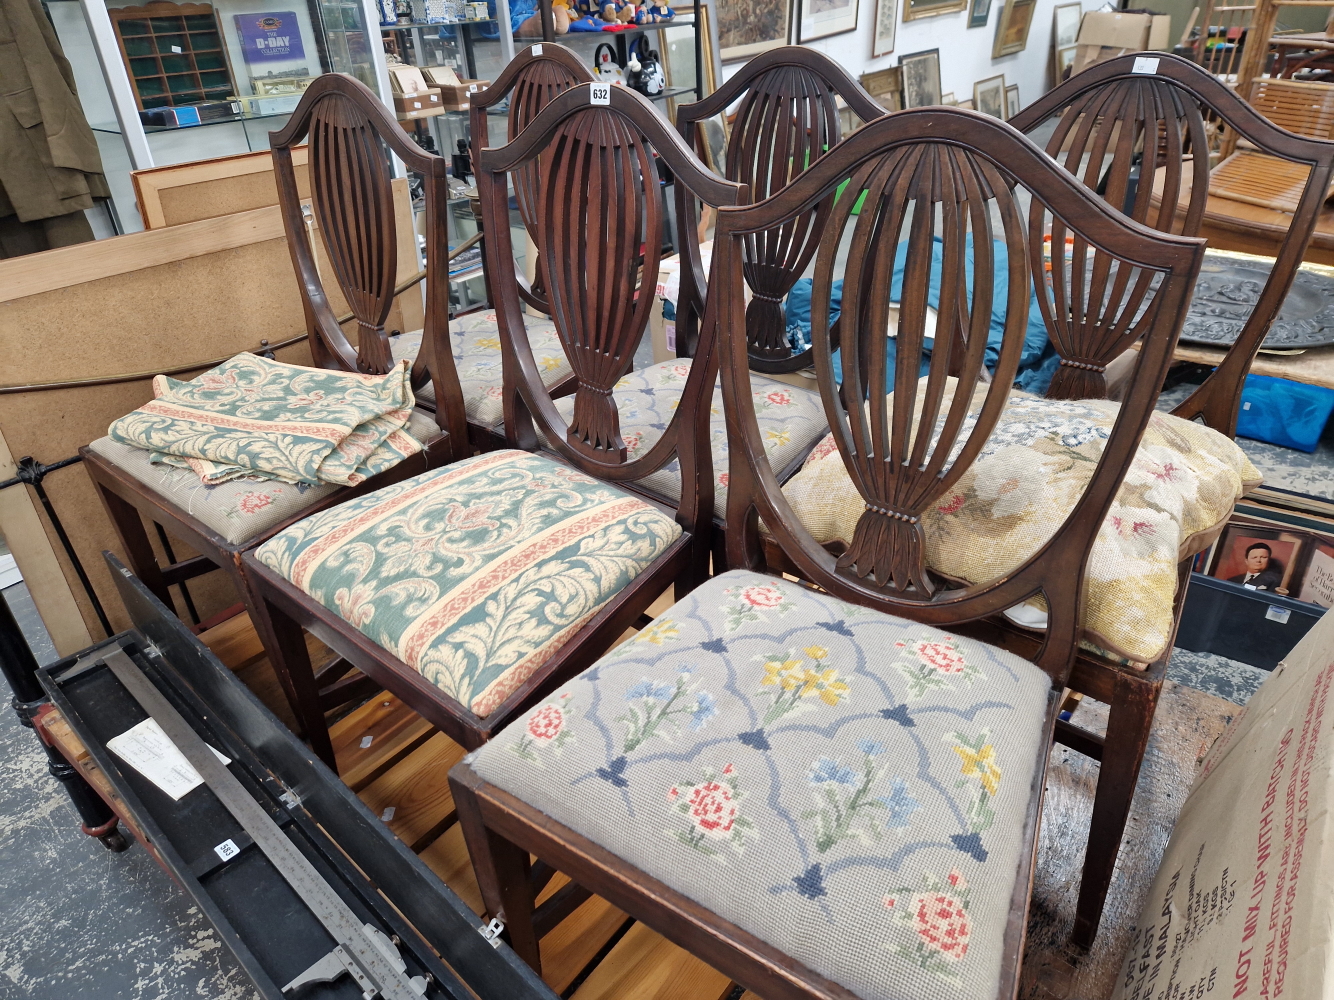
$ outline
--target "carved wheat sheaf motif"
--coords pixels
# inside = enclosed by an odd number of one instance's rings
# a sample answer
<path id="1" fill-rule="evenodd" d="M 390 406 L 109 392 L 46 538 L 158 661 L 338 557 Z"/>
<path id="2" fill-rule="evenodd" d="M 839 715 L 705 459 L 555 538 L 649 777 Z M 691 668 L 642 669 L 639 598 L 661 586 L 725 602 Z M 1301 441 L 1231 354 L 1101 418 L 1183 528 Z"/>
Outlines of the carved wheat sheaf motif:
<path id="1" fill-rule="evenodd" d="M 812 299 L 813 348 L 824 365 L 833 363 L 828 316 L 836 258 L 850 223 L 852 231 L 843 279 L 841 334 L 845 414 L 832 422 L 847 469 L 867 504 L 849 547 L 836 567 L 880 588 L 927 600 L 936 588 L 924 564 L 923 513 L 957 481 L 983 447 L 1000 414 L 1019 363 L 1028 316 L 1031 281 L 1025 253 L 1026 229 L 1008 183 L 990 161 L 953 145 L 921 144 L 897 149 L 863 164 L 836 203 L 819 249 Z M 968 414 L 974 388 L 986 378 L 984 365 L 996 277 L 994 240 L 1004 240 L 1008 262 L 1005 335 L 991 384 L 979 413 Z M 941 263 L 938 315 L 927 383 L 919 390 L 917 364 L 925 343 L 933 256 L 938 245 Z M 891 290 L 896 254 L 905 262 L 898 317 L 892 406 L 886 403 Z M 957 375 L 958 388 L 947 402 L 947 375 Z M 865 191 L 859 215 L 851 214 Z"/>
<path id="2" fill-rule="evenodd" d="M 841 139 L 838 115 L 831 86 L 808 68 L 787 65 L 774 68 L 756 78 L 738 108 L 726 156 L 726 177 L 749 185 L 755 202 L 779 192 Z M 753 293 L 746 315 L 748 345 L 754 356 L 781 360 L 791 355 L 782 302 L 813 257 L 833 199 L 828 199 L 777 228 L 745 237 L 744 275 Z"/>
<path id="3" fill-rule="evenodd" d="M 1159 231 L 1187 235 L 1198 234 L 1207 197 L 1209 169 L 1205 128 L 1199 105 L 1168 83 L 1147 77 L 1120 81 L 1080 96 L 1064 111 L 1047 146 L 1048 152 L 1118 210 Z M 1033 269 L 1049 269 L 1048 294 L 1038 296 L 1052 339 L 1062 359 L 1047 395 L 1053 398 L 1100 398 L 1106 395 L 1104 372 L 1107 364 L 1147 331 L 1152 321 L 1152 309 L 1146 308 L 1155 276 L 1144 270 L 1123 265 L 1072 232 L 1035 200 L 1030 208 L 1030 256 Z M 1177 211 L 1184 180 L 1183 156 L 1193 152 L 1189 198 L 1184 214 Z M 1158 206 L 1151 204 L 1156 177 L 1162 189 Z"/>
<path id="4" fill-rule="evenodd" d="M 611 390 L 633 363 L 633 353 L 655 298 L 640 292 L 656 285 L 663 233 L 657 171 L 646 141 L 611 111 L 591 110 L 570 119 L 558 129 L 539 166 L 542 183 L 537 241 L 553 318 L 578 383 L 567 438 L 572 447 L 603 460 L 614 454 L 623 462 L 627 455 Z"/>
<path id="5" fill-rule="evenodd" d="M 358 369 L 373 374 L 386 374 L 393 364 L 383 326 L 393 302 L 396 234 L 388 159 L 383 144 L 362 112 L 350 100 L 332 93 L 317 104 L 310 121 L 312 205 L 325 247 L 341 291 L 357 321 L 359 332 Z"/>

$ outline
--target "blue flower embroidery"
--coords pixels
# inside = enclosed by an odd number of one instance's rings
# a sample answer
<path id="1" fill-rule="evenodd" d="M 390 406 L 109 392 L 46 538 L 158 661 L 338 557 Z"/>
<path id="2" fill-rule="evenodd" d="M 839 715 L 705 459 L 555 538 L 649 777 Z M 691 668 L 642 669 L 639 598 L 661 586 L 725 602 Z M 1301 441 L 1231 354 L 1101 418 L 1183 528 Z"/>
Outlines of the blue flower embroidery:
<path id="1" fill-rule="evenodd" d="M 630 701 L 648 698 L 663 701 L 670 699 L 675 691 L 674 685 L 666 682 L 658 682 L 647 679 L 643 679 L 637 684 L 628 689 L 625 694 L 625 700 Z"/>
<path id="2" fill-rule="evenodd" d="M 827 782 L 831 782 L 841 785 L 850 786 L 856 783 L 857 775 L 851 768 L 841 765 L 829 758 L 822 758 L 815 762 L 809 779 L 813 785 Z"/>
<path id="3" fill-rule="evenodd" d="M 882 744 L 878 742 L 869 740 L 862 740 L 858 742 L 858 748 L 864 753 L 870 756 L 874 756 L 884 752 L 887 748 Z"/>
<path id="4" fill-rule="evenodd" d="M 885 805 L 888 814 L 886 826 L 892 829 L 907 827 L 913 813 L 921 807 L 920 803 L 909 795 L 906 782 L 902 778 L 894 777 L 890 779 L 890 794 L 877 800 Z"/>
<path id="5" fill-rule="evenodd" d="M 717 715 L 717 699 L 708 692 L 700 692 L 697 696 L 693 717 L 688 726 L 693 731 L 698 731 L 703 728 L 705 723 Z"/>

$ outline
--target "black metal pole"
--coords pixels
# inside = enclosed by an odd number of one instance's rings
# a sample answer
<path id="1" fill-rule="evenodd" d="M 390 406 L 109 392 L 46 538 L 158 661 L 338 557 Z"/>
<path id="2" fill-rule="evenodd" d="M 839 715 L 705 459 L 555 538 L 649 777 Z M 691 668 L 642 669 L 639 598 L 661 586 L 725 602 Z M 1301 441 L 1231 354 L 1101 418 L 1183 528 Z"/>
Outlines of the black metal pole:
<path id="1" fill-rule="evenodd" d="M 12 706 L 22 726 L 35 730 L 34 715 L 47 699 L 36 676 L 38 664 L 12 613 L 8 603 L 0 592 L 0 669 L 13 692 Z M 63 785 L 81 819 L 83 832 L 98 839 L 111 851 L 124 851 L 130 846 L 118 829 L 116 816 L 75 767 L 69 764 L 56 748 L 42 740 L 38 740 L 48 756 L 48 772 Z"/>

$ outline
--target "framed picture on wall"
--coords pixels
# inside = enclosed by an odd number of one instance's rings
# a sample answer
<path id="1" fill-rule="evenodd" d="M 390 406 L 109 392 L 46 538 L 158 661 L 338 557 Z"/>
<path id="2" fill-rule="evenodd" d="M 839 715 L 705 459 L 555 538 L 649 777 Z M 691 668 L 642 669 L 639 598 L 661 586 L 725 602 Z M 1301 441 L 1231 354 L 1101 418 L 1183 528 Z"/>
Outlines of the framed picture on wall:
<path id="1" fill-rule="evenodd" d="M 993 59 L 1023 51 L 1026 45 L 1037 0 L 1007 0 L 1001 10 L 998 20 L 992 55 Z"/>
<path id="2" fill-rule="evenodd" d="M 1056 83 L 1059 84 L 1069 77 L 1077 51 L 1077 46 L 1072 45 L 1058 50 L 1056 54 Z"/>
<path id="3" fill-rule="evenodd" d="M 857 26 L 858 12 L 858 0 L 796 0 L 800 11 L 797 24 L 797 40 L 799 44 L 817 39 L 855 30 Z"/>
<path id="4" fill-rule="evenodd" d="M 968 18 L 968 28 L 978 28 L 986 26 L 989 16 L 992 0 L 971 0 Z"/>
<path id="5" fill-rule="evenodd" d="M 967 8 L 969 0 L 903 0 L 903 21 L 909 21 L 919 18 L 960 11 Z"/>
<path id="6" fill-rule="evenodd" d="M 940 105 L 941 99 L 940 61 L 938 48 L 902 56 L 900 60 L 905 108 L 911 108 Z"/>
<path id="7" fill-rule="evenodd" d="M 765 51 L 789 44 L 791 9 L 789 0 L 717 0 L 715 7 L 718 23 L 720 58 L 723 62 L 748 59 Z"/>
<path id="8" fill-rule="evenodd" d="M 890 67 L 885 69 L 863 74 L 859 78 L 859 82 L 871 97 L 882 106 L 891 111 L 903 110 L 902 85 L 902 67 Z"/>
<path id="9" fill-rule="evenodd" d="M 973 88 L 973 102 L 976 110 L 1002 120 L 1006 119 L 1005 84 L 1005 76 L 1001 74 L 981 81 L 975 82 Z"/>
<path id="10" fill-rule="evenodd" d="M 1058 50 L 1075 45 L 1082 17 L 1083 9 L 1081 3 L 1069 3 L 1056 6 L 1053 11 L 1054 24 L 1053 41 L 1054 48 Z"/>
<path id="11" fill-rule="evenodd" d="M 895 50 L 898 0 L 876 0 L 872 52 L 873 59 L 888 54 Z"/>
<path id="12" fill-rule="evenodd" d="M 1019 86 L 1015 84 L 1005 86 L 1006 121 L 1010 120 L 1019 113 L 1021 107 L 1019 93 Z"/>

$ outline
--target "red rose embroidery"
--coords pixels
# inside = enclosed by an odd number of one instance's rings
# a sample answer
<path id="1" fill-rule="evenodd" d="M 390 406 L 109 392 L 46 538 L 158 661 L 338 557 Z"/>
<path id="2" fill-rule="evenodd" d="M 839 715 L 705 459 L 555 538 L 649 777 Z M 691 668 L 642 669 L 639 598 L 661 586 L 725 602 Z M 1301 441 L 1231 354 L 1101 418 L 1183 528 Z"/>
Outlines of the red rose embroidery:
<path id="1" fill-rule="evenodd" d="M 971 929 L 967 912 L 955 897 L 941 893 L 924 893 L 915 895 L 911 903 L 912 917 L 915 929 L 924 943 L 949 958 L 960 961 L 967 953 Z"/>
<path id="2" fill-rule="evenodd" d="M 965 497 L 961 494 L 954 494 L 948 502 L 936 508 L 942 513 L 947 514 L 952 514 L 961 509 L 965 502 Z"/>
<path id="3" fill-rule="evenodd" d="M 692 366 L 684 364 L 676 364 L 670 369 L 671 373 L 681 378 L 688 378 Z"/>
<path id="4" fill-rule="evenodd" d="M 752 586 L 744 589 L 741 594 L 742 600 L 755 607 L 762 608 L 770 608 L 777 607 L 782 601 L 782 595 L 776 588 L 768 586 Z"/>
<path id="5" fill-rule="evenodd" d="M 699 830 L 707 836 L 721 838 L 730 835 L 736 820 L 738 811 L 733 798 L 732 790 L 728 785 L 715 781 L 707 781 L 690 789 L 689 801 L 689 816 Z"/>
<path id="6" fill-rule="evenodd" d="M 727 473 L 719 473 L 718 480 L 719 485 L 725 487 L 729 485 L 730 475 Z"/>
<path id="7" fill-rule="evenodd" d="M 951 646 L 943 642 L 919 642 L 914 649 L 922 663 L 944 674 L 958 674 L 964 672 L 966 665 L 963 655 Z"/>
<path id="8" fill-rule="evenodd" d="M 770 403 L 774 405 L 783 406 L 791 405 L 791 396 L 787 392 L 779 390 L 775 390 L 768 393 L 765 398 Z"/>
<path id="9" fill-rule="evenodd" d="M 503 397 L 503 389 L 500 387 L 490 387 L 486 390 L 485 394 L 488 398 L 497 399 Z"/>
<path id="10" fill-rule="evenodd" d="M 527 725 L 527 730 L 532 737 L 539 740 L 552 740 L 561 732 L 564 722 L 563 713 L 559 707 L 548 704 L 536 711 L 530 718 Z"/>
<path id="11" fill-rule="evenodd" d="M 248 515 L 254 514 L 268 506 L 272 503 L 272 497 L 264 493 L 249 492 L 238 500 L 238 507 L 241 512 Z"/>

